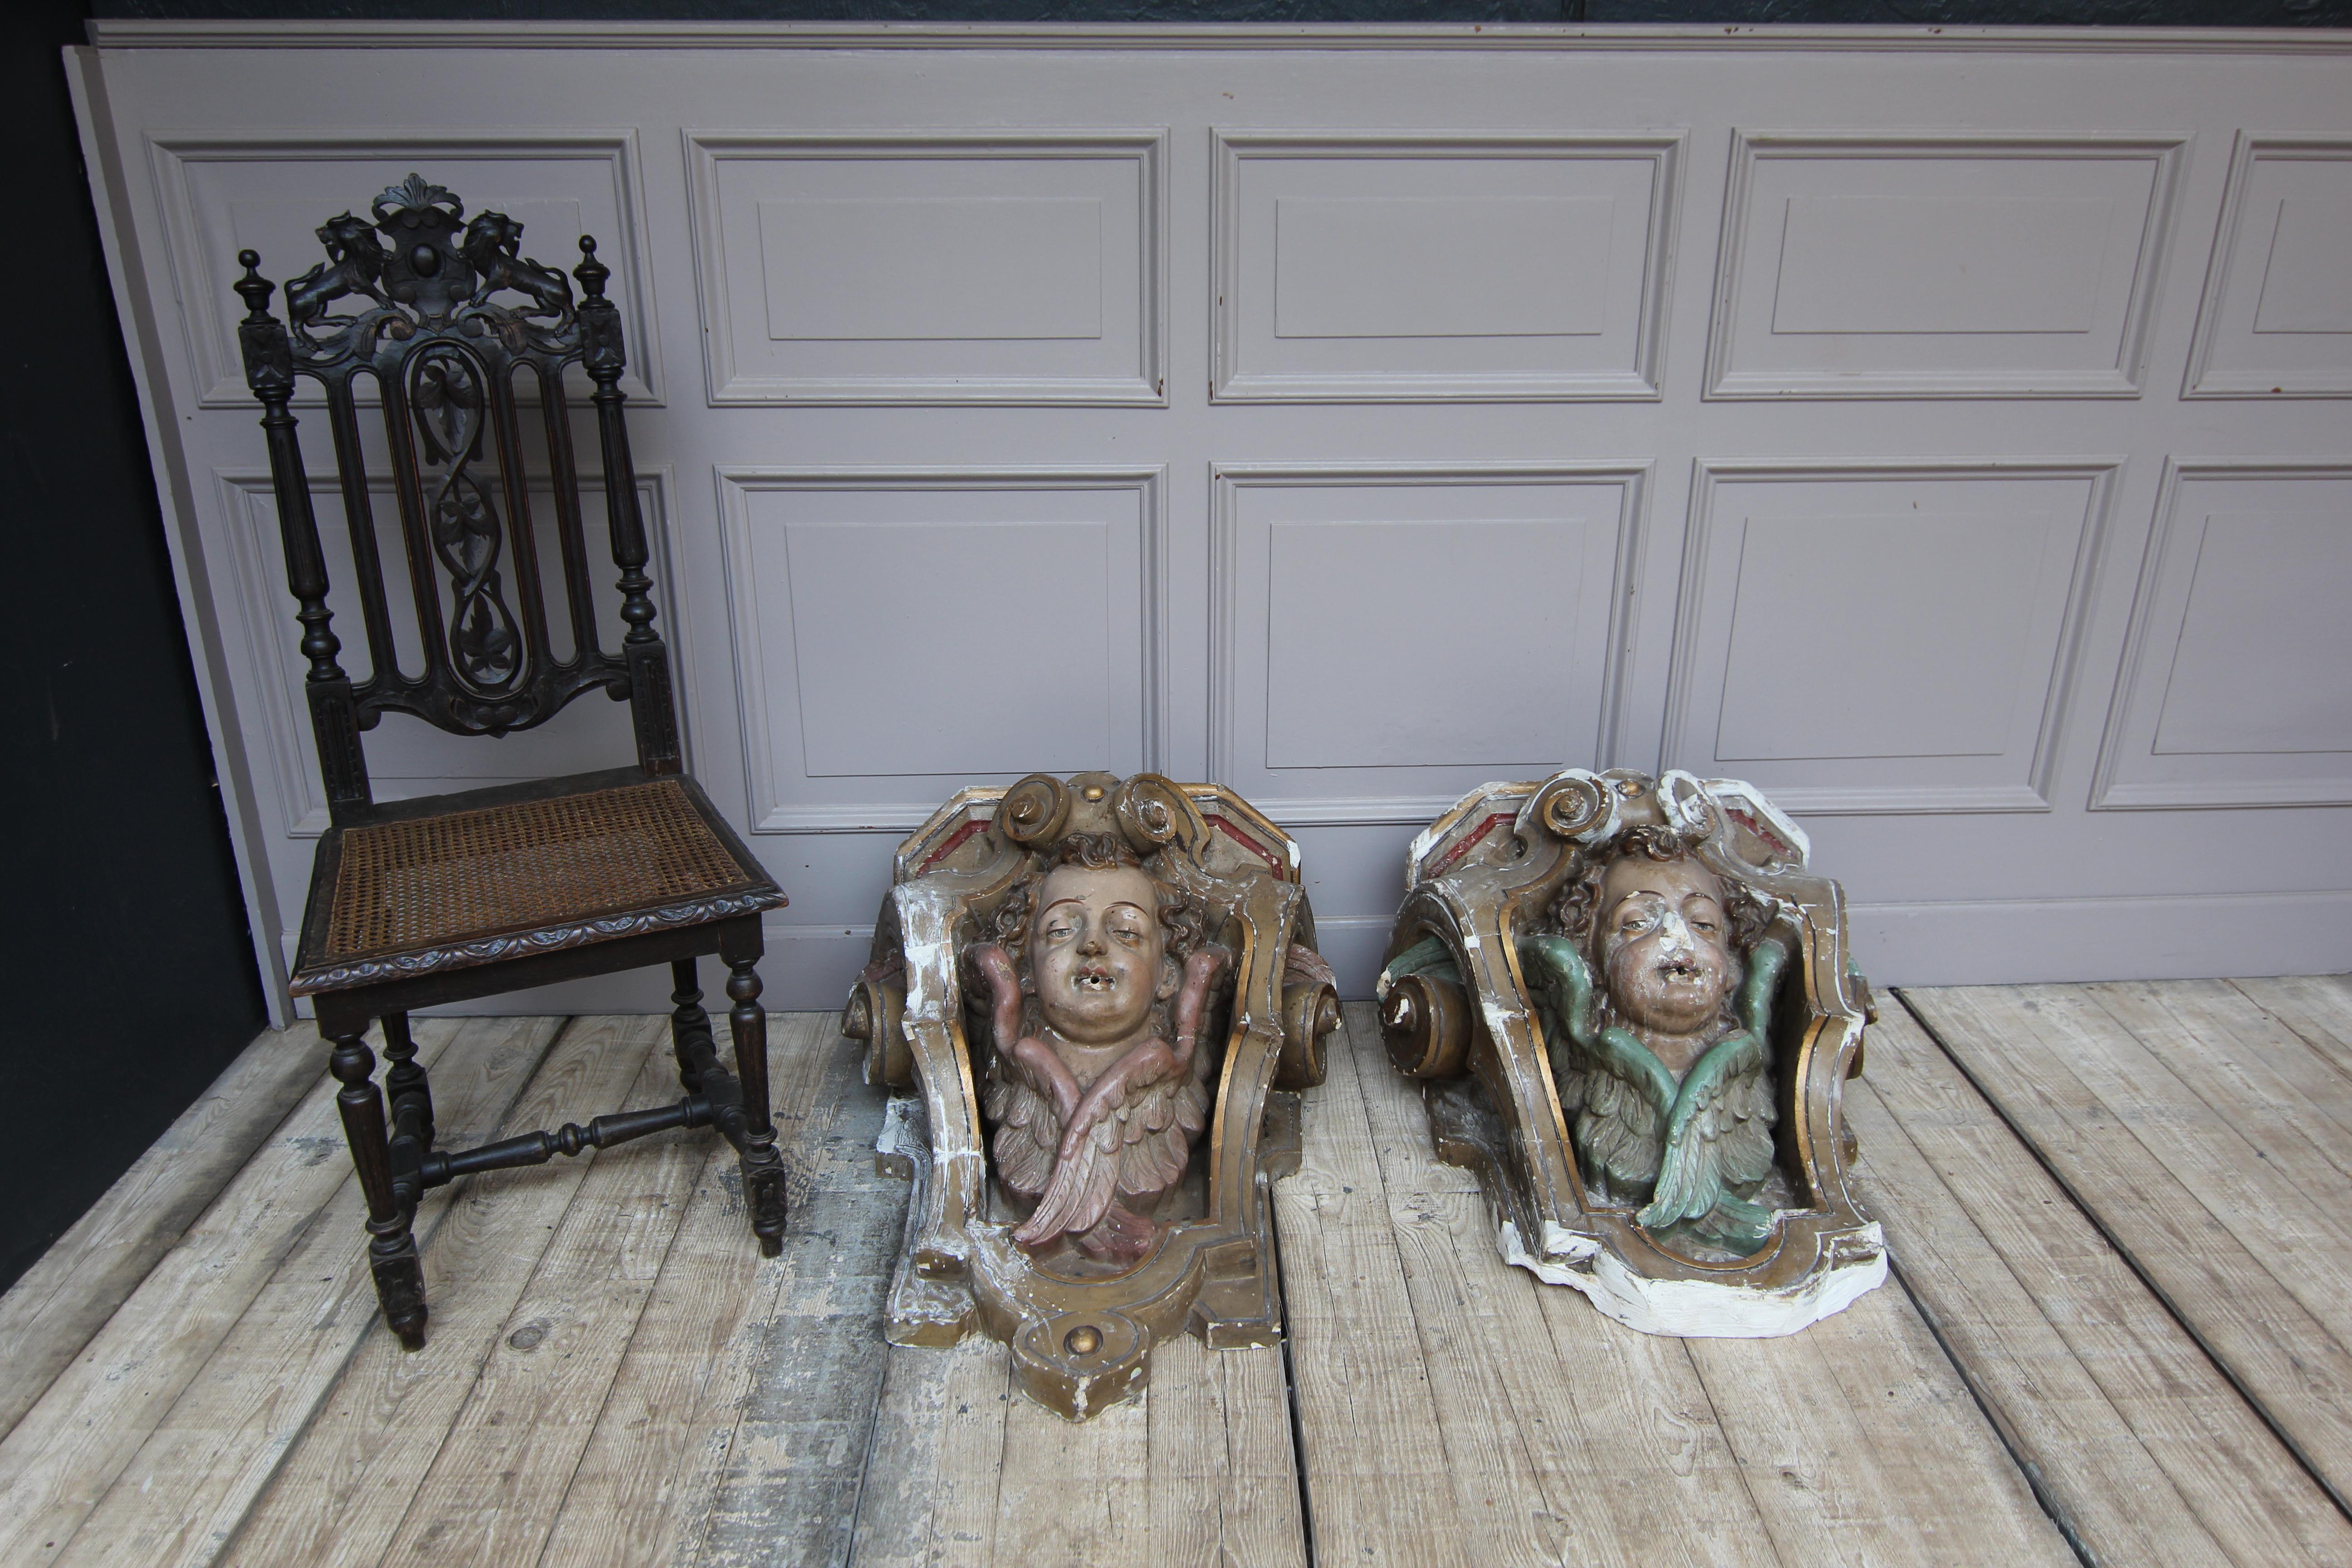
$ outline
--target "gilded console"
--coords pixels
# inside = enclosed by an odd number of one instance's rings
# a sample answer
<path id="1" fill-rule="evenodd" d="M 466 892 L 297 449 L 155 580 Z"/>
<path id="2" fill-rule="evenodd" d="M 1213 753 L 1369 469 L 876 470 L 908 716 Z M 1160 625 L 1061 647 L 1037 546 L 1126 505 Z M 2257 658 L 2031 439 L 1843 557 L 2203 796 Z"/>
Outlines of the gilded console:
<path id="1" fill-rule="evenodd" d="M 1011 1343 L 1024 1390 L 1066 1416 L 1083 1419 L 1142 1387 L 1150 1343 L 1188 1325 L 1214 1347 L 1274 1342 L 1281 1327 L 1269 1232 L 1267 1183 L 1297 1166 L 1299 1089 L 1322 1080 L 1324 1039 L 1339 1023 L 1336 992 L 1318 955 L 1293 841 L 1223 787 L 1085 773 L 960 792 L 900 847 L 868 964 L 850 994 L 843 1031 L 865 1047 L 867 1081 L 913 1092 L 891 1101 L 878 1157 L 915 1184 L 904 1247 L 887 1300 L 887 1333 L 898 1344 L 951 1345 L 976 1326 Z"/>
<path id="2" fill-rule="evenodd" d="M 1539 783 L 1489 784 L 1465 797 L 1417 839 L 1379 989 L 1383 1036 L 1395 1066 L 1421 1079 L 1439 1156 L 1479 1173 L 1506 1257 L 1549 1281 L 1579 1288 L 1609 1315 L 1650 1332 L 1742 1336 L 1788 1333 L 1842 1308 L 1885 1278 L 1884 1240 L 1847 1185 L 1856 1143 L 1843 1121 L 1843 1084 L 1861 1071 L 1870 993 L 1848 961 L 1843 890 L 1809 870 L 1806 836 L 1750 786 L 1737 781 L 1570 769 Z"/>

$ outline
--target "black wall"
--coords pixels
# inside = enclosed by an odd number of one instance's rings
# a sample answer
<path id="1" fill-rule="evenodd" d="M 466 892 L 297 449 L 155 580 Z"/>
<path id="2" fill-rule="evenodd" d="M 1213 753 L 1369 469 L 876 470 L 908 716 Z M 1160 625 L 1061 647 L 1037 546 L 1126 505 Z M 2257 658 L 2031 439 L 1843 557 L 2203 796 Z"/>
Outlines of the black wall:
<path id="1" fill-rule="evenodd" d="M 82 40 L 87 5 L 68 0 L 19 0 L 8 9 L 0 102 L 16 230 L 0 258 L 0 541 L 6 564 L 0 606 L 0 1286 L 15 1280 L 203 1089 L 266 1022 L 125 352 L 104 268 L 58 48 Z"/>
<path id="2" fill-rule="evenodd" d="M 99 0 L 98 16 L 132 17 L 397 17 L 446 19 L 697 19 L 1222 22 L 1630 22 L 1997 25 L 2352 26 L 2352 0 Z"/>

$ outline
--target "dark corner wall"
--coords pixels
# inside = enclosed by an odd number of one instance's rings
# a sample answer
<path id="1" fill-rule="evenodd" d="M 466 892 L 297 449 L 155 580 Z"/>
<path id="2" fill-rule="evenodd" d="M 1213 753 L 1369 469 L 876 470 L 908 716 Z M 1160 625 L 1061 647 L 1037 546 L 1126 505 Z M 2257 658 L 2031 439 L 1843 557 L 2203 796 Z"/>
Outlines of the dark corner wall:
<path id="1" fill-rule="evenodd" d="M 478 19 L 565 19 L 1194 22 L 1795 23 L 1914 25 L 2352 26 L 2352 0 L 97 0 L 100 16 Z"/>
<path id="2" fill-rule="evenodd" d="M 16 0 L 6 10 L 5 94 L 10 176 L 27 226 L 5 250 L 0 338 L 8 374 L 0 380 L 0 532 L 13 567 L 0 613 L 0 1103 L 10 1120 L 0 1154 L 0 1288 L 14 1281 L 205 1088 L 265 1021 L 133 389 L 99 244 L 58 50 L 81 41 L 87 16 L 198 17 L 1319 22 L 1614 22 L 2352 26 L 2352 0 Z"/>
<path id="3" fill-rule="evenodd" d="M 0 616 L 0 1106 L 8 1128 L 0 1149 L 0 1287 L 14 1281 L 210 1083 L 267 1022 L 132 385 L 87 185 L 59 48 L 81 41 L 89 5 L 71 0 L 15 0 L 5 20 L 4 106 L 7 170 L 24 226 L 0 257 L 0 544 L 11 563 Z"/>

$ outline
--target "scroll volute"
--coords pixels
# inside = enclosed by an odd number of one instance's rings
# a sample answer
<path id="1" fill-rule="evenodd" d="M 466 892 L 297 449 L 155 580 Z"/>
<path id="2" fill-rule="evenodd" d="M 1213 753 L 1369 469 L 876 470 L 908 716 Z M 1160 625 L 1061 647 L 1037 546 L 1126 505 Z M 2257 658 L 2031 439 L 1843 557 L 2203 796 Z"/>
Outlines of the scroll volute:
<path id="1" fill-rule="evenodd" d="M 1383 1039 L 1393 1065 L 1408 1076 L 1423 1079 L 1457 1077 L 1464 1069 L 1472 1036 L 1470 1011 L 1466 995 L 1459 984 L 1435 974 L 1416 973 L 1394 979 L 1380 1010 Z"/>
<path id="2" fill-rule="evenodd" d="M 843 1012 L 840 1027 L 843 1037 L 864 1045 L 863 1078 L 869 1086 L 899 1089 L 913 1088 L 915 1080 L 912 1047 L 902 1027 L 905 1001 L 902 973 L 894 978 L 861 979 L 854 984 Z"/>
<path id="3" fill-rule="evenodd" d="M 1047 773 L 1033 773 L 1020 780 L 1002 798 L 992 824 L 1002 837 L 1024 848 L 1045 848 L 1058 840 L 1071 816 L 1072 792 L 1063 781 Z"/>
<path id="4" fill-rule="evenodd" d="M 1209 832 L 1207 820 L 1197 805 L 1174 782 L 1156 773 L 1137 773 L 1119 785 L 1111 801 L 1112 815 L 1123 837 L 1139 854 L 1148 857 L 1172 845 L 1197 858 Z"/>
<path id="5" fill-rule="evenodd" d="M 1320 1086 L 1327 1073 L 1326 1038 L 1341 1026 L 1342 1019 L 1335 986 L 1328 980 L 1311 979 L 1285 986 L 1282 1005 L 1283 1037 L 1275 1080 L 1276 1088 L 1296 1089 Z"/>

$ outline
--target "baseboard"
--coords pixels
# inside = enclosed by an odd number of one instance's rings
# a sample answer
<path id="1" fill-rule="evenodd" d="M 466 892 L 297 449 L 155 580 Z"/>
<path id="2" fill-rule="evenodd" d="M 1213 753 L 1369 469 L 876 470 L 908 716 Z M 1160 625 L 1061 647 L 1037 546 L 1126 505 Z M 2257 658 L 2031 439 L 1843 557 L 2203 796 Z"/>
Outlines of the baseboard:
<path id="1" fill-rule="evenodd" d="M 2352 891 L 2028 900 L 1864 904 L 1849 907 L 1850 939 L 1855 962 L 1875 984 L 1936 985 L 2322 973 L 2352 970 Z"/>

